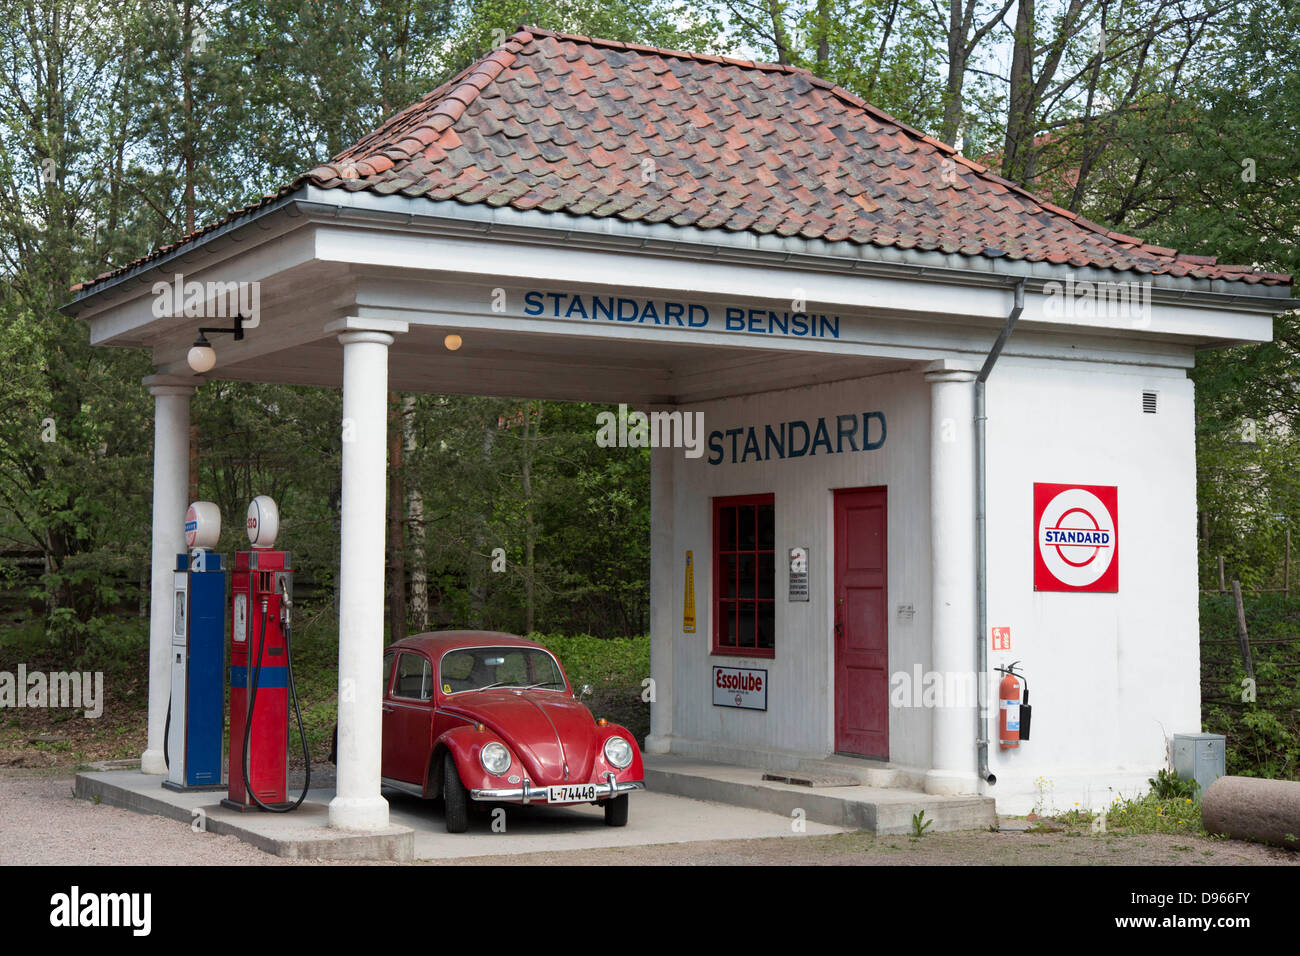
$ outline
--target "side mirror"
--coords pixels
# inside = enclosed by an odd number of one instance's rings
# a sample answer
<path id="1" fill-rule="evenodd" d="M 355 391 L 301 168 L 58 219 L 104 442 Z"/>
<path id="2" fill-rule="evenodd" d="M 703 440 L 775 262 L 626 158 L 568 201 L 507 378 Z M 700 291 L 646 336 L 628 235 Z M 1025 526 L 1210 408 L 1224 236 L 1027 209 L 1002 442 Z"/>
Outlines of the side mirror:
<path id="1" fill-rule="evenodd" d="M 580 699 L 588 697 L 593 694 L 593 687 L 589 684 L 584 684 L 581 688 L 578 697 Z"/>

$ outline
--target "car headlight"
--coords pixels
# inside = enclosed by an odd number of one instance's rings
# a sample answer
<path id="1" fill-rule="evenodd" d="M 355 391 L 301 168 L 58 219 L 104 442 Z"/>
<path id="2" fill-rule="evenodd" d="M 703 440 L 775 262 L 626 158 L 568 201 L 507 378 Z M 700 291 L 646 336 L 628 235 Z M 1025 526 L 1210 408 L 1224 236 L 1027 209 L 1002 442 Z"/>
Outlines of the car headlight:
<path id="1" fill-rule="evenodd" d="M 619 736 L 613 736 L 606 741 L 604 747 L 604 754 L 609 763 L 620 770 L 626 768 L 633 760 L 633 750 L 628 741 Z"/>
<path id="2" fill-rule="evenodd" d="M 508 750 L 499 742 L 490 742 L 483 747 L 480 753 L 480 759 L 483 766 L 488 772 L 497 775 L 501 775 L 510 767 L 511 761 Z"/>

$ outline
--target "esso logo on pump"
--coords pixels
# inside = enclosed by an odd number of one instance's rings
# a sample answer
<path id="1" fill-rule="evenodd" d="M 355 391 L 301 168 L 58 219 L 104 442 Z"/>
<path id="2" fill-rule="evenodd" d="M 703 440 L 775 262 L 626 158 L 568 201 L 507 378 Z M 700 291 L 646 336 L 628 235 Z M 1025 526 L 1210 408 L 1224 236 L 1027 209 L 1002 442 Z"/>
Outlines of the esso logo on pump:
<path id="1" fill-rule="evenodd" d="M 278 533 L 279 517 L 278 506 L 270 496 L 259 495 L 250 502 L 247 512 L 246 529 L 251 546 L 255 549 L 273 549 Z"/>
<path id="2" fill-rule="evenodd" d="M 1116 593 L 1118 589 L 1118 503 L 1117 487 L 1042 483 L 1034 483 L 1034 590 L 1039 591 L 1075 591 Z"/>

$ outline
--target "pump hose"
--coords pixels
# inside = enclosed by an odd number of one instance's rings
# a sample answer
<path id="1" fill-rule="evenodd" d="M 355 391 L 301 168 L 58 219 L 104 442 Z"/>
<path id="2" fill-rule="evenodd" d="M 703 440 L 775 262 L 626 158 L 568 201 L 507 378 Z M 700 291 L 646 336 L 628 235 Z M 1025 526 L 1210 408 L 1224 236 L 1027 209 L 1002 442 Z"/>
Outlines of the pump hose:
<path id="1" fill-rule="evenodd" d="M 309 789 L 311 772 L 309 752 L 297 697 L 292 664 L 290 625 L 285 620 L 284 629 L 289 688 L 299 729 L 306 775 L 302 791 L 293 805 L 273 806 L 263 803 L 252 790 L 250 782 L 250 750 L 251 730 L 257 693 L 259 687 L 268 611 L 267 604 L 263 602 L 262 622 L 256 659 L 257 663 L 249 698 L 243 746 L 243 779 L 247 794 L 259 808 L 267 812 L 284 813 L 297 809 L 304 801 Z"/>

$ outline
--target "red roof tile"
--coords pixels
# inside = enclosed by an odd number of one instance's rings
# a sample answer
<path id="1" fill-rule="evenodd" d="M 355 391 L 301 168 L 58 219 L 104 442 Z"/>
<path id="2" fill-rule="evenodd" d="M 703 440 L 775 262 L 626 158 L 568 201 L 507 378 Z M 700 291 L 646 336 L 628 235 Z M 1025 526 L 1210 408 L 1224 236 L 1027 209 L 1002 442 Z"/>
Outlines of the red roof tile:
<path id="1" fill-rule="evenodd" d="M 1286 286 L 1292 277 L 1217 264 L 1214 257 L 1182 255 L 1106 229 L 1040 198 L 803 69 L 664 50 L 527 28 L 508 38 L 503 46 L 393 117 L 352 147 L 283 188 L 280 197 L 304 184 L 579 215 L 855 243 L 1186 277 Z"/>

